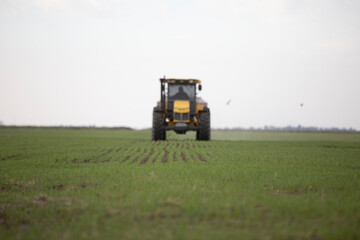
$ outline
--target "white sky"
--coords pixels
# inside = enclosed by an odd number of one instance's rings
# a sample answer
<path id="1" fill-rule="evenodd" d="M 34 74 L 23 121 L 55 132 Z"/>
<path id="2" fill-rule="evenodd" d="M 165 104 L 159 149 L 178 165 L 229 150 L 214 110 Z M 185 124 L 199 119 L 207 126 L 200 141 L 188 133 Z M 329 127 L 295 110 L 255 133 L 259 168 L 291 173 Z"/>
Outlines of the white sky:
<path id="1" fill-rule="evenodd" d="M 150 127 L 153 108 L 160 97 L 159 78 L 163 76 L 179 78 L 197 78 L 203 81 L 202 97 L 208 101 L 212 114 L 212 127 L 261 127 L 265 125 L 274 125 L 278 126 L 295 125 L 327 127 L 353 127 L 360 130 L 360 0 L 253 0 L 249 1 L 235 0 L 36 0 L 0 0 L 0 120 L 5 124 L 28 125 L 80 125 Z M 231 105 L 225 104 L 231 98 Z"/>

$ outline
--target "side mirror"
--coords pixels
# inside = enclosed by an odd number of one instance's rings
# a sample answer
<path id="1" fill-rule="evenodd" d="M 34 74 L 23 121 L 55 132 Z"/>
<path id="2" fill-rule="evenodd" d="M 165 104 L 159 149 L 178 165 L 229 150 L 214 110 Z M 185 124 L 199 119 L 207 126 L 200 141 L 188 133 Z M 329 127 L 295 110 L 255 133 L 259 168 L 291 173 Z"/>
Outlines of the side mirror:
<path id="1" fill-rule="evenodd" d="M 198 90 L 201 91 L 202 89 L 202 85 L 200 85 L 202 84 L 198 85 Z"/>

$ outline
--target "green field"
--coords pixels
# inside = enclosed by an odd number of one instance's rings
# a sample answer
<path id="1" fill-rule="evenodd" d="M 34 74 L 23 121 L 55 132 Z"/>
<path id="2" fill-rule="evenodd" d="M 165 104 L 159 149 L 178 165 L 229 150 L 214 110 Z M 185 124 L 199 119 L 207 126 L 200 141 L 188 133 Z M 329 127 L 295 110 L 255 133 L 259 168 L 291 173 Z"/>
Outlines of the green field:
<path id="1" fill-rule="evenodd" d="M 0 239 L 360 239 L 360 133 L 310 133 L 230 131 L 214 131 L 212 135 L 214 140 L 209 142 L 196 142 L 191 134 L 183 136 L 168 134 L 169 141 L 159 142 L 150 142 L 150 131 L 53 129 L 0 128 Z"/>

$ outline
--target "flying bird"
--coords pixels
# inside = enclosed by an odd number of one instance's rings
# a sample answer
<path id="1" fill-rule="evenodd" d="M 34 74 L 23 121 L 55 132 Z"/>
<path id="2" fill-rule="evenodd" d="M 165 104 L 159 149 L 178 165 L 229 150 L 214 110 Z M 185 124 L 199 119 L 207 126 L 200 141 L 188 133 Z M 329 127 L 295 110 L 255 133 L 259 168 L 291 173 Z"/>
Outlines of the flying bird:
<path id="1" fill-rule="evenodd" d="M 229 105 L 231 104 L 229 103 L 233 100 L 230 100 L 232 99 L 228 100 L 226 104 Z"/>
<path id="2" fill-rule="evenodd" d="M 300 107 L 303 107 L 305 105 L 302 103 L 301 102 Z"/>

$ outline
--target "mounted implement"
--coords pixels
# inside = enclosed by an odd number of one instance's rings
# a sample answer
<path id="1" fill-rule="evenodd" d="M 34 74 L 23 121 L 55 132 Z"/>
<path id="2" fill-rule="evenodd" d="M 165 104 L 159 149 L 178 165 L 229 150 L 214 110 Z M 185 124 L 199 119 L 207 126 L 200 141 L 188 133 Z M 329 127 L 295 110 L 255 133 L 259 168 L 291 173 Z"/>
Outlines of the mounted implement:
<path id="1" fill-rule="evenodd" d="M 153 113 L 152 140 L 166 140 L 166 130 L 173 130 L 178 134 L 184 134 L 188 131 L 196 131 L 196 140 L 210 140 L 210 111 L 205 101 L 201 97 L 197 97 L 197 88 L 200 92 L 202 88 L 201 81 L 196 79 L 172 79 L 160 78 L 161 94 L 160 100 L 154 108 Z"/>

